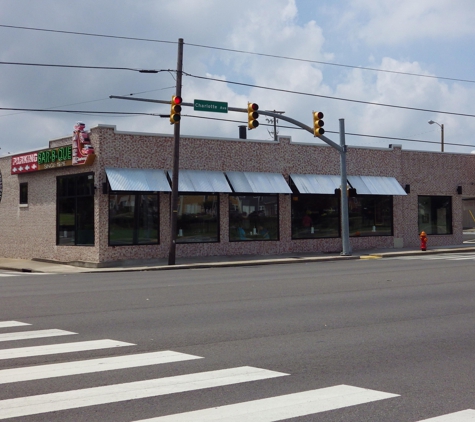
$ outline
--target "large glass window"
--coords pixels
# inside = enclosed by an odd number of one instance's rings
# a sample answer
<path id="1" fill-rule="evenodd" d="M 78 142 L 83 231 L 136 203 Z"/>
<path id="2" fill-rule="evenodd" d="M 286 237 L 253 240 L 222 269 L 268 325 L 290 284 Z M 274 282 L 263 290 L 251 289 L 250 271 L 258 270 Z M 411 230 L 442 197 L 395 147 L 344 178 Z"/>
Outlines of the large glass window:
<path id="1" fill-rule="evenodd" d="M 447 234 L 452 234 L 452 198 L 449 196 L 418 196 L 418 219 L 419 233 L 424 230 L 428 235 Z"/>
<path id="2" fill-rule="evenodd" d="M 380 195 L 362 195 L 348 198 L 349 206 L 349 216 L 350 236 L 389 236 L 393 234 L 393 203 L 392 196 Z"/>
<path id="3" fill-rule="evenodd" d="M 218 221 L 219 199 L 218 195 L 191 194 L 179 195 L 177 226 L 177 243 L 193 243 L 218 242 L 219 238 Z"/>
<path id="4" fill-rule="evenodd" d="M 142 194 L 133 192 L 127 193 L 113 193 L 109 195 L 109 245 L 116 245 L 158 244 L 159 240 L 159 235 L 158 194 Z"/>
<path id="5" fill-rule="evenodd" d="M 292 239 L 300 239 L 338 237 L 340 230 L 340 211 L 339 198 L 335 195 L 329 195 L 297 194 L 292 196 L 291 208 L 292 218 Z"/>
<path id="6" fill-rule="evenodd" d="M 229 237 L 230 241 L 273 240 L 278 240 L 279 236 L 278 201 L 278 195 L 269 195 L 255 196 L 247 195 L 245 196 L 229 196 L 229 229 L 230 227 Z"/>
<path id="7" fill-rule="evenodd" d="M 94 175 L 90 173 L 69 176 L 57 177 L 57 245 L 94 245 Z"/>

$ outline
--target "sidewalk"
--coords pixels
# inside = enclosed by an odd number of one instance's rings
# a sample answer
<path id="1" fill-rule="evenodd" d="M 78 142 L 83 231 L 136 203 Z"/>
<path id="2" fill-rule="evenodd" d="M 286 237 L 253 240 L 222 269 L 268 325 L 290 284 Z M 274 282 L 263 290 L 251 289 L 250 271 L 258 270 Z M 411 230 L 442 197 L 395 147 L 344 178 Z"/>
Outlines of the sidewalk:
<path id="1" fill-rule="evenodd" d="M 354 251 L 351 256 L 342 256 L 338 253 L 324 253 L 320 252 L 312 253 L 272 255 L 265 256 L 259 255 L 224 256 L 198 257 L 177 258 L 175 266 L 169 266 L 166 259 L 157 259 L 138 261 L 129 261 L 123 262 L 118 266 L 91 268 L 34 260 L 27 260 L 4 258 L 0 258 L 0 270 L 26 272 L 66 274 L 87 273 L 135 271 L 170 270 L 199 268 L 222 267 L 229 267 L 278 264 L 285 264 L 341 260 L 370 259 L 376 259 L 390 257 L 465 252 L 475 252 L 475 244 L 469 243 L 459 245 L 433 247 L 424 252 L 414 248 L 367 250 Z"/>

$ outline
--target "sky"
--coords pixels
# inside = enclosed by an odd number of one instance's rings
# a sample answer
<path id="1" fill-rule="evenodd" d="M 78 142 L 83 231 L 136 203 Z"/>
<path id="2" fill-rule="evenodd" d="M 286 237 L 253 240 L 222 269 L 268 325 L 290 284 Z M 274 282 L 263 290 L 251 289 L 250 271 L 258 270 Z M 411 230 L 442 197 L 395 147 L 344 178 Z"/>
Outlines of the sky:
<path id="1" fill-rule="evenodd" d="M 84 121 L 87 129 L 101 124 L 115 125 L 119 131 L 173 134 L 173 126 L 158 114 L 169 115 L 168 104 L 110 99 L 110 95 L 170 101 L 176 90 L 178 39 L 184 39 L 182 101 L 191 103 L 196 99 L 227 102 L 230 107 L 246 108 L 248 102 L 257 103 L 261 110 L 284 111 L 286 116 L 312 127 L 312 111 L 323 111 L 327 138 L 339 143 L 339 120 L 344 118 L 347 145 L 386 148 L 392 143 L 412 150 L 441 151 L 441 128 L 444 124 L 445 152 L 470 153 L 475 150 L 475 1 L 469 0 L 179 0 L 170 1 L 149 0 L 0 0 L 0 156 L 47 148 L 50 140 L 71 135 L 76 121 Z M 245 113 L 209 113 L 182 107 L 181 136 L 193 136 L 237 138 L 240 125 L 248 125 Z M 278 133 L 298 142 L 323 143 L 320 139 L 279 119 Z M 260 115 L 260 127 L 247 132 L 248 139 L 272 139 L 273 126 L 266 126 L 266 116 Z M 156 73 L 139 73 L 141 69 L 160 71 Z"/>

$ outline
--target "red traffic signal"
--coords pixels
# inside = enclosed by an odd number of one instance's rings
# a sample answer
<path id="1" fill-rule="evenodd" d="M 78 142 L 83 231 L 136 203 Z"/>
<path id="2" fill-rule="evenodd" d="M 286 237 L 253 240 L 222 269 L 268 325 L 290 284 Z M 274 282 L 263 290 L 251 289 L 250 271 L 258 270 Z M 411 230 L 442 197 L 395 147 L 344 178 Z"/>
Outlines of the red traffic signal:
<path id="1" fill-rule="evenodd" d="M 172 96 L 171 105 L 170 116 L 170 120 L 171 124 L 174 124 L 178 123 L 181 119 L 181 115 L 180 115 L 182 108 L 180 104 L 181 104 L 183 100 L 180 96 Z"/>

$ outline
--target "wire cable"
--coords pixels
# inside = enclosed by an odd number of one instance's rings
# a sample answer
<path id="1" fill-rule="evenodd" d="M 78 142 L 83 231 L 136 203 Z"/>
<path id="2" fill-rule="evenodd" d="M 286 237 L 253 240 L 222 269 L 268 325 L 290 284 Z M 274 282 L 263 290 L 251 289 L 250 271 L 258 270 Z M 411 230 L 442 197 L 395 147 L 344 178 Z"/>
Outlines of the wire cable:
<path id="1" fill-rule="evenodd" d="M 475 80 L 472 80 L 431 75 L 381 69 L 360 66 L 329 62 L 306 59 L 248 51 L 190 43 L 184 43 L 189 46 L 208 49 L 260 56 L 265 57 L 304 62 L 346 68 L 356 69 L 410 76 L 445 80 L 457 82 L 471 83 L 475 83 Z M 177 41 L 170 41 L 144 38 L 120 36 L 101 34 L 60 30 L 56 30 L 21 26 L 6 25 L 0 24 L 0 27 L 36 31 L 56 33 L 95 37 L 118 39 L 126 40 L 150 42 L 170 44 L 177 44 Z"/>
<path id="2" fill-rule="evenodd" d="M 273 91 L 308 96 L 355 103 L 401 109 L 434 113 L 468 117 L 475 117 L 475 114 L 462 113 L 427 109 L 413 107 L 394 105 L 383 103 L 379 103 L 360 100 L 350 99 L 339 97 L 323 95 L 297 91 L 268 87 L 257 85 L 214 78 L 195 75 L 183 72 L 184 75 L 199 79 L 207 80 L 236 85 Z"/>

